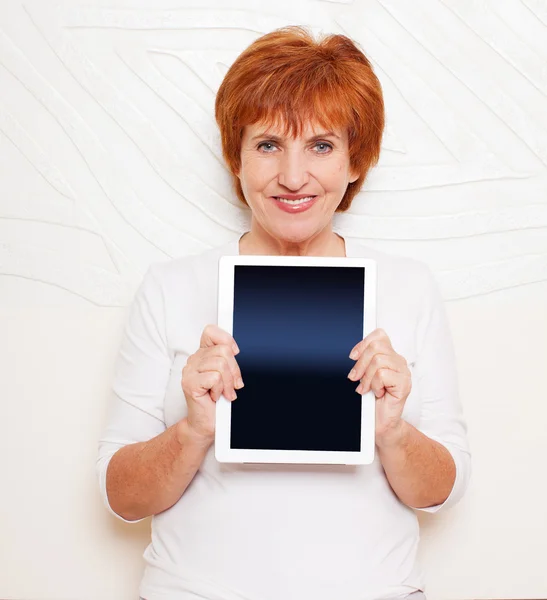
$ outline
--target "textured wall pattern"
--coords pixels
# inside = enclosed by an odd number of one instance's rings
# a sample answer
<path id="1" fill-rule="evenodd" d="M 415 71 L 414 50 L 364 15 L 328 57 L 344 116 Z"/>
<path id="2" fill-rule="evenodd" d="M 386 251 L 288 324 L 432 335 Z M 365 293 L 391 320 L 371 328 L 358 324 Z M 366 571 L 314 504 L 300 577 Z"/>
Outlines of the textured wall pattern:
<path id="1" fill-rule="evenodd" d="M 358 41 L 372 61 L 385 91 L 388 120 L 381 159 L 349 213 L 337 218 L 337 230 L 375 247 L 425 260 L 436 273 L 446 299 L 464 298 L 547 279 L 547 5 L 544 0 L 418 0 L 324 1 L 274 2 L 262 10 L 256 2 L 210 0 L 197 9 L 197 3 L 137 2 L 86 2 L 0 1 L 0 276 L 50 284 L 102 307 L 126 305 L 149 262 L 197 252 L 230 239 L 247 228 L 249 213 L 238 205 L 223 163 L 213 114 L 214 94 L 227 68 L 240 51 L 261 34 L 286 24 L 307 24 L 316 32 L 343 32 Z"/>

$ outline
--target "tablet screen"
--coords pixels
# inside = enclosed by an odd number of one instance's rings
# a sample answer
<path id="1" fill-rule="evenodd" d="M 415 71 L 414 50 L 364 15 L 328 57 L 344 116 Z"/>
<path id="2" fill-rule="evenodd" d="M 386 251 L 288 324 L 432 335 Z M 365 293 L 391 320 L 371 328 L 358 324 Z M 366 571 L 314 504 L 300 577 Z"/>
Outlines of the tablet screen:
<path id="1" fill-rule="evenodd" d="M 231 449 L 305 450 L 359 452 L 361 436 L 361 397 L 355 390 L 358 384 L 346 378 L 355 361 L 348 358 L 352 347 L 363 338 L 365 268 L 359 267 L 235 265 L 234 277 L 233 336 L 241 350 L 237 357 L 245 387 L 237 391 L 238 397 L 231 405 Z"/>

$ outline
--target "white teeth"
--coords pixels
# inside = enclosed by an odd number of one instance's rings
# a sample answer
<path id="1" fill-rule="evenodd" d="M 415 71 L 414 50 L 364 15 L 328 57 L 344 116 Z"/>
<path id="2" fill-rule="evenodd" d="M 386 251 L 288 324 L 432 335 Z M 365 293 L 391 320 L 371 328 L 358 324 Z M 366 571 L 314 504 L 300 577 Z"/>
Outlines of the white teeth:
<path id="1" fill-rule="evenodd" d="M 284 198 L 280 197 L 276 197 L 276 199 L 284 203 L 292 205 L 298 205 L 309 201 L 315 197 L 311 196 L 310 197 L 306 197 L 301 199 L 295 200 L 291 200 Z"/>

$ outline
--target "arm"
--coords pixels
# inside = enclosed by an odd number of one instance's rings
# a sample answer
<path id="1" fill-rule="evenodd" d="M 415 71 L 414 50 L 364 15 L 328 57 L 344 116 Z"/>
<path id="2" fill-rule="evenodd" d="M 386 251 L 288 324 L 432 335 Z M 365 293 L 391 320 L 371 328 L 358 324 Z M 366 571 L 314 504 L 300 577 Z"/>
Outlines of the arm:
<path id="1" fill-rule="evenodd" d="M 178 499 L 195 473 L 194 466 L 199 450 L 187 453 L 183 450 L 189 443 L 178 427 L 166 429 L 163 410 L 163 401 L 174 356 L 168 351 L 165 300 L 157 266 L 153 265 L 149 269 L 136 293 L 129 312 L 117 360 L 107 423 L 100 440 L 96 467 L 101 495 L 106 508 L 118 519 L 136 521 L 154 513 L 154 509 L 164 510 Z M 182 473 L 185 461 L 188 472 L 188 481 L 173 483 L 174 479 Z"/>
<path id="2" fill-rule="evenodd" d="M 196 434 L 189 427 L 185 418 L 149 441 L 132 444 L 123 447 L 113 455 L 108 465 L 106 476 L 106 491 L 109 503 L 113 511 L 127 521 L 141 520 L 145 517 L 161 512 L 171 507 L 179 500 L 196 473 L 213 441 Z"/>
<path id="3" fill-rule="evenodd" d="M 389 482 L 401 501 L 413 508 L 432 513 L 454 505 L 461 499 L 468 485 L 471 472 L 471 459 L 467 435 L 467 428 L 460 400 L 456 358 L 451 331 L 443 299 L 436 281 L 430 269 L 426 267 L 424 273 L 425 279 L 422 295 L 422 309 L 416 325 L 416 346 L 417 356 L 412 375 L 412 385 L 421 401 L 420 422 L 414 427 L 402 419 L 399 427 L 377 439 L 378 452 Z"/>
<path id="4" fill-rule="evenodd" d="M 146 275 L 134 299 L 119 353 L 107 426 L 99 443 L 97 466 L 101 495 L 106 506 L 112 514 L 124 521 L 136 521 L 167 510 L 179 500 L 196 474 L 214 440 L 215 402 L 222 392 L 230 398 L 241 374 L 234 356 L 238 350 L 232 336 L 213 325 L 207 326 L 202 335 L 199 349 L 189 357 L 183 370 L 182 383 L 188 411 L 186 416 L 167 429 L 164 417 L 164 398 L 173 367 L 174 356 L 168 341 L 166 299 L 169 291 L 158 267 L 152 266 Z"/>
<path id="5" fill-rule="evenodd" d="M 450 494 L 455 482 L 456 470 L 454 460 L 446 448 L 439 443 L 429 438 L 407 422 L 402 420 L 398 429 L 390 435 L 377 441 L 378 454 L 388 480 L 392 488 L 401 501 L 411 507 L 420 508 L 430 507 L 444 503 Z"/>
<path id="6" fill-rule="evenodd" d="M 376 397 L 376 444 L 379 457 L 390 485 L 400 500 L 411 507 L 430 512 L 455 504 L 463 495 L 468 483 L 471 469 L 466 426 L 459 398 L 455 355 L 449 326 L 440 292 L 430 270 L 424 266 L 414 279 L 422 278 L 423 284 L 419 289 L 420 312 L 416 324 L 416 361 L 410 364 L 394 351 L 386 332 L 380 329 L 374 331 L 354 348 L 350 356 L 358 361 L 349 376 L 352 380 L 362 379 L 357 389 L 361 393 L 373 390 Z M 415 428 L 404 419 L 404 406 L 412 388 L 416 390 L 412 401 L 419 403 L 421 416 Z"/>

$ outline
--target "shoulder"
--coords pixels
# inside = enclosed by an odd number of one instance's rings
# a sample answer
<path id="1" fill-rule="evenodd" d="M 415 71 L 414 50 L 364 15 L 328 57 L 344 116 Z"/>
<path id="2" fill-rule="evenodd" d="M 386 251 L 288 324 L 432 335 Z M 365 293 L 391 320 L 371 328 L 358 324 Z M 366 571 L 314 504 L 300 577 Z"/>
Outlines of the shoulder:
<path id="1" fill-rule="evenodd" d="M 401 353 L 409 358 L 415 356 L 420 343 L 416 336 L 420 337 L 435 311 L 442 310 L 443 301 L 434 275 L 428 264 L 413 258 L 384 252 L 353 241 L 348 249 L 348 255 L 374 259 L 377 265 L 377 324 L 388 332 L 396 348 L 402 349 Z"/>
<path id="2" fill-rule="evenodd" d="M 402 285 L 408 291 L 427 288 L 431 285 L 434 280 L 434 276 L 430 268 L 425 262 L 409 257 L 386 252 L 371 247 L 353 240 L 348 245 L 348 255 L 364 258 L 371 258 L 376 262 L 378 279 L 379 284 L 389 287 L 396 286 L 400 289 Z"/>
<path id="3" fill-rule="evenodd" d="M 218 264 L 220 256 L 234 254 L 236 249 L 233 241 L 222 245 L 213 247 L 199 253 L 151 263 L 145 277 L 153 280 L 163 288 L 172 291 L 182 288 L 188 289 L 188 285 L 216 281 L 218 274 Z"/>
<path id="4" fill-rule="evenodd" d="M 164 333 L 167 347 L 173 351 L 183 349 L 187 351 L 199 344 L 199 337 L 205 324 L 215 322 L 217 317 L 218 275 L 218 263 L 221 256 L 233 253 L 234 244 L 225 244 L 199 253 L 151 263 L 136 294 L 136 302 L 155 322 L 160 324 Z"/>

